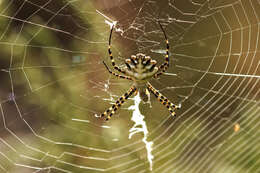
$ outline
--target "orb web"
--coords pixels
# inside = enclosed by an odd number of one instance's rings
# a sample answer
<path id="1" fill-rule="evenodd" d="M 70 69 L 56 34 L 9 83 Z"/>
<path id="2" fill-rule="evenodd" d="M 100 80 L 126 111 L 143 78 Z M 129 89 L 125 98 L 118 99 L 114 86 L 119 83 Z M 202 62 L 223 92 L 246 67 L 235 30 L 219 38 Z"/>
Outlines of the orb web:
<path id="1" fill-rule="evenodd" d="M 228 1 L 214 0 L 197 0 L 139 1 L 135 0 L 123 1 L 98 1 L 68 0 L 64 1 L 54 0 L 42 1 L 32 0 L 12 1 L 0 1 L 0 51 L 1 55 L 0 72 L 1 81 L 0 88 L 0 172 L 63 172 L 67 173 L 92 172 L 156 172 L 160 173 L 177 172 L 245 172 L 252 173 L 259 172 L 259 126 L 260 56 L 259 51 L 260 5 L 258 0 L 232 0 Z M 158 79 L 151 79 L 152 85 L 174 103 L 182 106 L 176 113 L 175 117 L 170 116 L 168 110 L 151 95 L 148 103 L 135 103 L 137 96 L 129 99 L 107 123 L 98 116 L 104 111 L 131 87 L 132 83 L 126 80 L 115 78 L 108 73 L 102 63 L 103 59 L 111 66 L 107 50 L 111 23 L 117 21 L 112 40 L 112 49 L 116 63 L 123 67 L 125 59 L 139 52 L 149 55 L 159 63 L 164 62 L 165 46 L 164 36 L 157 23 L 158 19 L 162 24 L 170 41 L 170 66 L 167 72 Z M 143 116 L 143 122 L 137 125 L 130 119 L 138 110 Z"/>

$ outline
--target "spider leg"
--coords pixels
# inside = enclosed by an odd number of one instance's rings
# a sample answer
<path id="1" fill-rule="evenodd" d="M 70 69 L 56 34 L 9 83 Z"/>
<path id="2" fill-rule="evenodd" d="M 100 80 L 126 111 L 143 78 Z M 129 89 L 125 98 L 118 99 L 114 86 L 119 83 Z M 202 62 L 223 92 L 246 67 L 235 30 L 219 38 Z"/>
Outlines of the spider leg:
<path id="1" fill-rule="evenodd" d="M 120 75 L 116 73 L 111 71 L 108 67 L 104 61 L 103 62 L 103 63 L 110 74 L 111 74 L 117 77 L 124 79 L 132 80 L 133 79 L 127 76 L 121 75 Z"/>
<path id="2" fill-rule="evenodd" d="M 164 96 L 149 83 L 147 85 L 148 92 L 149 91 L 155 95 L 155 96 L 160 102 L 161 103 L 167 107 L 170 112 L 173 117 L 175 114 L 174 110 L 177 109 L 178 109 L 181 107 L 174 104 Z"/>
<path id="3" fill-rule="evenodd" d="M 114 25 L 113 25 L 110 32 L 109 41 L 108 51 L 112 65 L 114 69 L 124 74 L 125 74 L 125 71 L 118 67 L 115 63 L 113 56 L 112 57 L 111 44 L 112 33 L 113 31 Z"/>
<path id="4" fill-rule="evenodd" d="M 102 117 L 106 116 L 106 120 L 107 122 L 110 118 L 111 120 L 112 115 L 115 114 L 115 113 L 126 100 L 138 89 L 134 86 L 133 86 L 122 96 L 108 109 L 102 114 L 101 113 L 101 117 Z"/>
<path id="5" fill-rule="evenodd" d="M 160 22 L 158 21 L 159 24 L 161 29 L 163 32 L 165 39 L 166 45 L 166 49 L 165 62 L 161 65 L 158 67 L 158 71 L 159 71 L 157 74 L 156 73 L 154 77 L 156 78 L 160 75 L 162 74 L 168 69 L 169 65 L 169 42 L 166 34 Z"/>

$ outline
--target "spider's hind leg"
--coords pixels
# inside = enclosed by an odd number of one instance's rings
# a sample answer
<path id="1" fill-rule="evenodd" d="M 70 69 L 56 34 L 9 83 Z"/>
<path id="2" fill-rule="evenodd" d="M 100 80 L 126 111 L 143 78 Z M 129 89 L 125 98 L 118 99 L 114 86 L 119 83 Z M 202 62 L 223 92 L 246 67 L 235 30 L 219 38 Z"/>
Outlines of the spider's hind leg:
<path id="1" fill-rule="evenodd" d="M 108 52 L 110 59 L 111 62 L 114 69 L 121 73 L 125 74 L 126 73 L 125 70 L 124 70 L 117 66 L 113 57 L 111 47 L 111 40 L 114 26 L 114 24 L 111 29 L 109 39 Z"/>
<path id="2" fill-rule="evenodd" d="M 170 48 L 168 39 L 166 33 L 163 28 L 160 22 L 158 22 L 161 29 L 164 35 L 166 44 L 166 51 L 165 49 L 166 53 L 165 58 L 165 62 L 159 66 L 159 70 L 160 72 L 156 74 L 155 75 L 155 76 L 153 77 L 158 78 L 158 76 L 162 75 L 167 70 L 169 66 L 169 48 Z"/>

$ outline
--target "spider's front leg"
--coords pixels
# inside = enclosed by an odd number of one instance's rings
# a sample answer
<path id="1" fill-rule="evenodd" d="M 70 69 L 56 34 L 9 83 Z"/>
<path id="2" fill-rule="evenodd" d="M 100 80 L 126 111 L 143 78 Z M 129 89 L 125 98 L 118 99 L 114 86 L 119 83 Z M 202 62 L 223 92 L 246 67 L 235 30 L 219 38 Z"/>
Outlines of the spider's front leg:
<path id="1" fill-rule="evenodd" d="M 108 109 L 102 114 L 101 113 L 101 117 L 107 116 L 106 117 L 106 121 L 110 119 L 112 116 L 128 98 L 138 89 L 134 86 L 133 86 L 122 96 Z"/>
<path id="2" fill-rule="evenodd" d="M 176 113 L 174 111 L 175 109 L 179 109 L 181 107 L 174 104 L 164 96 L 158 91 L 149 83 L 147 85 L 147 89 L 152 93 L 153 93 L 158 100 L 164 105 L 167 107 L 173 117 Z"/>

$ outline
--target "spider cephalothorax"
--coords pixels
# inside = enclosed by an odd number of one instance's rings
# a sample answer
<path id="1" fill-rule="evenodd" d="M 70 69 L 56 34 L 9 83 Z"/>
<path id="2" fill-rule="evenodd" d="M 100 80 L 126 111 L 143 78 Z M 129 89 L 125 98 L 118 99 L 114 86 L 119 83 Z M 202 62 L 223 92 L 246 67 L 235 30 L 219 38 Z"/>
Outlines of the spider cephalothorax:
<path id="1" fill-rule="evenodd" d="M 156 66 L 157 62 L 144 54 L 140 53 L 131 56 L 130 59 L 126 59 L 125 62 L 126 66 L 123 68 L 121 68 L 116 65 L 112 55 L 111 46 L 111 40 L 113 28 L 113 25 L 110 32 L 108 51 L 113 68 L 124 75 L 121 75 L 111 71 L 105 63 L 103 62 L 107 70 L 113 75 L 120 78 L 127 79 L 133 81 L 133 86 L 122 96 L 108 109 L 100 116 L 106 116 L 106 120 L 109 120 L 111 117 L 119 108 L 134 92 L 139 91 L 142 100 L 146 102 L 148 98 L 146 93 L 149 92 L 153 93 L 161 103 L 167 107 L 171 114 L 171 115 L 175 115 L 174 110 L 181 107 L 170 102 L 166 97 L 161 94 L 149 83 L 149 79 L 153 78 L 158 78 L 158 76 L 164 73 L 167 69 L 169 65 L 169 43 L 165 32 L 159 22 L 160 27 L 162 30 L 165 37 L 166 45 L 167 45 L 166 49 L 165 62 L 158 67 Z"/>

